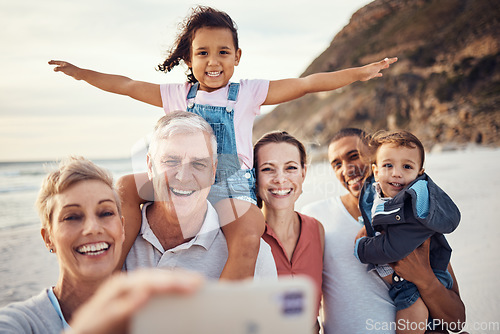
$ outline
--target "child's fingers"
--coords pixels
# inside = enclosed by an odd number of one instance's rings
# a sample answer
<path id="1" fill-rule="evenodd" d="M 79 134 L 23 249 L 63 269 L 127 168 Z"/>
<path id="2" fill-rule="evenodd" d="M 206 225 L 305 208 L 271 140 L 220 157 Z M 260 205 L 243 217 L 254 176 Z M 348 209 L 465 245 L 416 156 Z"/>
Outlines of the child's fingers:
<path id="1" fill-rule="evenodd" d="M 394 57 L 390 58 L 386 58 L 383 60 L 381 61 L 384 62 L 388 65 L 390 65 L 396 62 L 398 59 L 397 57 Z"/>
<path id="2" fill-rule="evenodd" d="M 398 60 L 397 56 L 392 58 L 386 58 L 378 62 L 378 65 L 382 67 L 380 67 L 381 70 L 389 68 L 389 66 Z"/>
<path id="3" fill-rule="evenodd" d="M 53 65 L 60 65 L 64 63 L 63 61 L 55 60 L 50 60 L 48 63 L 48 64 Z"/>
<path id="4" fill-rule="evenodd" d="M 62 67 L 63 63 L 62 61 L 58 61 L 52 60 L 47 63 L 50 65 L 54 65 L 56 66 L 52 69 L 56 72 L 60 71 L 61 67 Z"/>
<path id="5" fill-rule="evenodd" d="M 55 66 L 54 71 L 59 71 L 62 67 L 66 67 L 71 64 L 68 63 L 64 61 L 55 60 L 51 60 L 47 63 L 50 65 L 56 65 L 56 68 Z"/>

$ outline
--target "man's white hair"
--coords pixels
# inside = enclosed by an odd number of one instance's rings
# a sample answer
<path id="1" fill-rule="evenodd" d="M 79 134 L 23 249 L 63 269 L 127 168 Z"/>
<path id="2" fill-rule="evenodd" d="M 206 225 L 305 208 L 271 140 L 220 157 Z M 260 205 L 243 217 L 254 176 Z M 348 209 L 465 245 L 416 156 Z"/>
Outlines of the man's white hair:
<path id="1" fill-rule="evenodd" d="M 159 119 L 155 127 L 148 150 L 149 155 L 152 159 L 156 155 L 159 141 L 166 139 L 173 135 L 180 134 L 193 134 L 201 131 L 206 133 L 209 135 L 213 158 L 215 162 L 217 159 L 217 143 L 216 138 L 211 127 L 205 119 L 195 113 L 184 111 L 176 111 L 166 115 Z"/>

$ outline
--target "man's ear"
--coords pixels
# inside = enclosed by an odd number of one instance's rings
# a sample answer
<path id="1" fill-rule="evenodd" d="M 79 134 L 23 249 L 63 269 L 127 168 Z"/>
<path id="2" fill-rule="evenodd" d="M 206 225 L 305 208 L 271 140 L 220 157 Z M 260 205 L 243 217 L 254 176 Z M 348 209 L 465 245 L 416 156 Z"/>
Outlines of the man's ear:
<path id="1" fill-rule="evenodd" d="M 153 179 L 153 171 L 152 160 L 149 153 L 147 155 L 147 165 L 148 169 L 147 174 L 148 174 L 148 178 L 151 182 Z"/>

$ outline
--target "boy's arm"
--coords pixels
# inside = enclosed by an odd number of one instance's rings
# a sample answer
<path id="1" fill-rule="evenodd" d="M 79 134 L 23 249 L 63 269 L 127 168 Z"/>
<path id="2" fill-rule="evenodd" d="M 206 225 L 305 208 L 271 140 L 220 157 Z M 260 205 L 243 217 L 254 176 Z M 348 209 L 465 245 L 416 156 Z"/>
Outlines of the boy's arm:
<path id="1" fill-rule="evenodd" d="M 132 247 L 141 228 L 142 220 L 142 215 L 141 204 L 145 203 L 148 199 L 152 198 L 152 194 L 145 194 L 152 192 L 152 185 L 148 178 L 147 173 L 140 173 L 138 174 L 131 174 L 120 177 L 117 182 L 116 187 L 121 200 L 122 208 L 122 215 L 125 221 L 124 225 L 125 235 L 120 262 L 116 269 L 121 270 L 129 251 Z"/>
<path id="2" fill-rule="evenodd" d="M 430 239 L 428 239 L 418 248 L 405 258 L 395 263 L 391 264 L 397 274 L 416 285 L 424 302 L 429 310 L 431 318 L 448 323 L 453 323 L 457 326 L 449 326 L 449 328 L 454 328 L 461 329 L 465 323 L 465 307 L 460 297 L 457 282 L 450 263 L 448 266 L 448 270 L 453 279 L 453 285 L 451 289 L 447 289 L 443 284 L 441 284 L 434 274 L 430 265 L 429 258 L 429 251 Z"/>
<path id="3" fill-rule="evenodd" d="M 345 86 L 357 81 L 366 81 L 376 77 L 382 77 L 381 70 L 387 68 L 393 63 L 397 61 L 396 57 L 392 58 L 387 58 L 383 60 L 360 67 L 350 68 L 333 72 L 316 73 L 302 78 L 285 79 L 270 82 L 268 94 L 266 99 L 262 105 L 270 105 L 282 103 L 296 99 L 310 93 L 334 90 Z"/>
<path id="4" fill-rule="evenodd" d="M 408 223 L 403 224 L 387 225 L 385 232 L 373 237 L 364 237 L 356 240 L 355 249 L 355 256 L 363 263 L 384 264 L 398 261 L 405 257 L 436 232 L 424 228 L 418 223 Z"/>
<path id="5" fill-rule="evenodd" d="M 108 92 L 128 96 L 135 99 L 155 106 L 162 107 L 162 103 L 160 90 L 160 86 L 156 84 L 133 80 L 127 77 L 123 76 L 103 73 L 81 68 L 64 61 L 52 60 L 48 62 L 51 65 L 56 65 L 53 71 L 61 72 L 78 80 L 83 80 L 91 85 Z"/>

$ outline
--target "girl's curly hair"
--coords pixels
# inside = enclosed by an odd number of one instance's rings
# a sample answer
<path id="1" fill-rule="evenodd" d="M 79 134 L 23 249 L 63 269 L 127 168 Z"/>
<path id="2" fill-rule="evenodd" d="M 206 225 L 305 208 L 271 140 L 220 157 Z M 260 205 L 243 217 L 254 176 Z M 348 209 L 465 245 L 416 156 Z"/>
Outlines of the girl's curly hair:
<path id="1" fill-rule="evenodd" d="M 197 6 L 192 9 L 191 14 L 187 16 L 185 20 L 180 25 L 180 31 L 172 48 L 168 51 L 168 55 L 166 59 L 163 63 L 158 65 L 157 70 L 165 72 L 169 72 L 182 61 L 187 62 L 191 60 L 191 45 L 197 30 L 204 27 L 217 28 L 226 28 L 230 30 L 233 36 L 234 45 L 236 50 L 239 49 L 238 42 L 237 27 L 235 23 L 227 13 L 215 9 L 207 6 Z M 198 81 L 194 76 L 191 68 L 189 68 L 187 74 L 188 82 L 195 83 Z"/>

